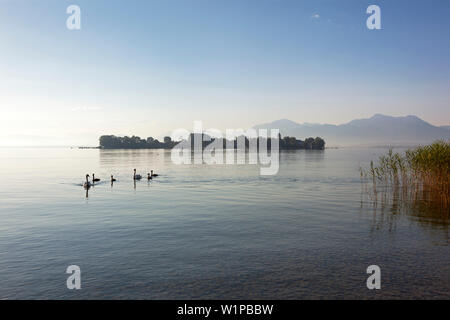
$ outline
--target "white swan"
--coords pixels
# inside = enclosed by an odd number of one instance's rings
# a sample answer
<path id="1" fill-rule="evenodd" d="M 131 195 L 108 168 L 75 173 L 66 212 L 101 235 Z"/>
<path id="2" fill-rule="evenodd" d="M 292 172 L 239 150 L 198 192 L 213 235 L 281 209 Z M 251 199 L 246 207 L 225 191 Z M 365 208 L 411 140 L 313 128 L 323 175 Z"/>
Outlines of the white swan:
<path id="1" fill-rule="evenodd" d="M 91 186 L 91 182 L 89 180 L 89 176 L 87 173 L 86 177 L 86 181 L 83 186 L 85 189 L 89 189 Z"/>
<path id="2" fill-rule="evenodd" d="M 134 169 L 134 173 L 133 178 L 135 180 L 141 180 L 142 178 L 143 177 L 139 174 L 136 174 L 136 169 Z"/>

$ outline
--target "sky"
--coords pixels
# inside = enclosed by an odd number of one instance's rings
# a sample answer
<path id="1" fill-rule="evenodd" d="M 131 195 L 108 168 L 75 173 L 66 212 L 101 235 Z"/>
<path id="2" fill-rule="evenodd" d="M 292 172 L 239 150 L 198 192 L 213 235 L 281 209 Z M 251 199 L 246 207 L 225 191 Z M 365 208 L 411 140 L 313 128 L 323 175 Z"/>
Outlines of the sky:
<path id="1" fill-rule="evenodd" d="M 17 145 L 98 145 L 98 137 L 104 134 L 150 136 L 160 138 L 178 128 L 193 129 L 193 120 L 201 120 L 205 129 L 246 128 L 284 118 L 299 122 L 342 124 L 357 118 L 367 118 L 378 113 L 396 116 L 415 115 L 435 125 L 450 125 L 450 1 L 362 0 L 149 0 L 142 1 L 61 0 L 0 0 L 0 146 Z M 66 27 L 67 7 L 74 4 L 81 8 L 81 30 L 70 30 Z M 374 4 L 381 8 L 381 30 L 370 30 L 366 27 L 367 7 Z"/>

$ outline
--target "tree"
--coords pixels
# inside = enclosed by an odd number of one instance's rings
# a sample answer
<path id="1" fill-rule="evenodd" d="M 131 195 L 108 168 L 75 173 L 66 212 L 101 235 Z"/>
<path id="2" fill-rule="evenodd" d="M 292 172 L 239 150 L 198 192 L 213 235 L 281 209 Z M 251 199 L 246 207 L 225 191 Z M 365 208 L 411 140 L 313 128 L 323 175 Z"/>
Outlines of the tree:
<path id="1" fill-rule="evenodd" d="M 310 138 L 312 137 L 305 139 L 305 149 L 313 149 L 314 138 Z"/>
<path id="2" fill-rule="evenodd" d="M 318 137 L 317 136 L 314 140 L 313 145 L 313 149 L 319 150 L 323 150 L 325 147 L 325 142 L 322 138 Z"/>

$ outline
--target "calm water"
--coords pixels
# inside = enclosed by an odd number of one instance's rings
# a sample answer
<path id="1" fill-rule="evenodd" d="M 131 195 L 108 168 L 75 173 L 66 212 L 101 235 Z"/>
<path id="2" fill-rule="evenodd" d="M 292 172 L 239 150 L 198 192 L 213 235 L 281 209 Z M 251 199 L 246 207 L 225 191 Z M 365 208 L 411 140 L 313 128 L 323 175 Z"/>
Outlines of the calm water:
<path id="1" fill-rule="evenodd" d="M 227 299 L 390 298 L 450 298 L 450 260 L 448 220 L 386 205 L 375 208 L 362 194 L 358 168 L 386 150 L 380 149 L 343 149 L 319 151 L 282 152 L 279 175 L 261 178 L 257 165 L 212 166 L 206 165 L 172 165 L 168 151 L 151 150 L 5 149 L 0 149 L 0 299 L 29 298 L 107 298 L 186 299 L 221 298 Z M 366 267 L 373 264 L 380 265 L 382 274 L 382 289 L 375 292 L 366 288 Z M 82 289 L 77 291 L 66 289 L 66 267 L 73 264 L 80 266 L 82 274 Z M 161 176 L 149 183 L 145 180 L 133 184 L 132 168 L 143 174 L 154 168 Z M 81 186 L 85 173 L 104 179 L 87 193 Z M 118 180 L 112 187 L 109 181 L 110 173 Z"/>

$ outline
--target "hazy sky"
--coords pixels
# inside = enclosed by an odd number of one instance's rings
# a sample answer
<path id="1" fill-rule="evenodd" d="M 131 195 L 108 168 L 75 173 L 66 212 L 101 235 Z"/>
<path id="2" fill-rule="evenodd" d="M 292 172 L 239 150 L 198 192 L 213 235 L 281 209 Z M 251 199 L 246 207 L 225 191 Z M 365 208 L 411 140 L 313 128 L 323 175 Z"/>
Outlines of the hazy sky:
<path id="1" fill-rule="evenodd" d="M 159 137 L 181 127 L 191 129 L 194 120 L 202 120 L 207 128 L 247 128 L 257 124 L 285 118 L 299 122 L 331 123 L 337 124 L 379 113 L 394 115 L 414 114 L 435 125 L 450 125 L 450 1 L 310 0 L 177 0 L 139 1 L 61 0 L 47 1 L 0 0 L 0 145 L 16 144 L 39 145 L 97 145 L 97 138 L 102 134 L 153 136 Z M 371 4 L 380 5 L 382 15 L 382 30 L 367 30 L 366 25 L 366 8 Z M 70 31 L 66 28 L 67 8 L 71 3 L 81 7 L 81 30 Z"/>

